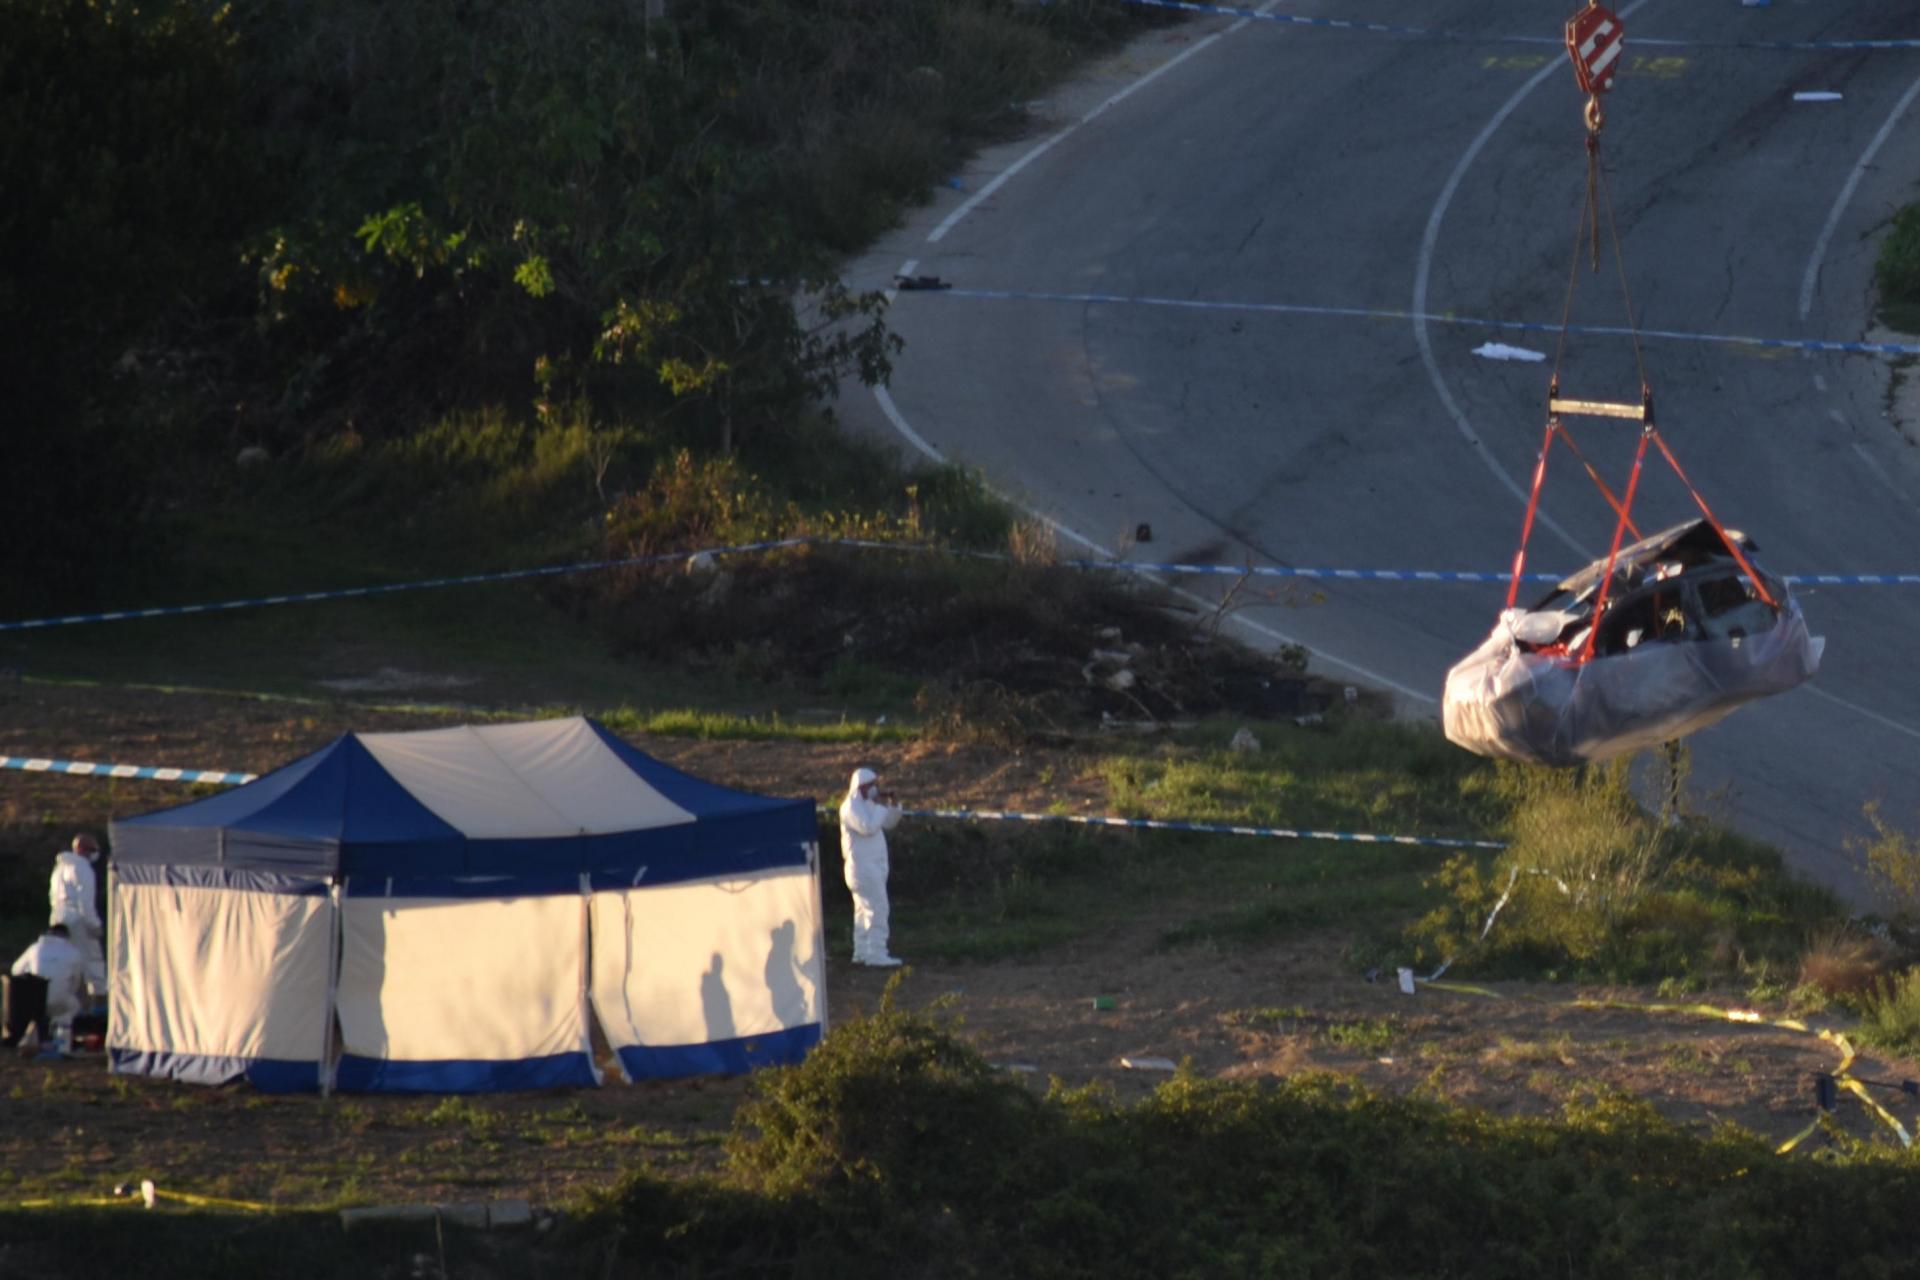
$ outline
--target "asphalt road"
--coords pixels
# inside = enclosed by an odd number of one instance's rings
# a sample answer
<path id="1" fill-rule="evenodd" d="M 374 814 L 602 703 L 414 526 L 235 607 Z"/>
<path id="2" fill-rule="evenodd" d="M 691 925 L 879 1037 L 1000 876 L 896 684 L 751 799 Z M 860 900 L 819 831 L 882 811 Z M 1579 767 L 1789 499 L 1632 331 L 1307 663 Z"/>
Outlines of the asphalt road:
<path id="1" fill-rule="evenodd" d="M 1582 99 L 1562 50 L 1499 35 L 1559 36 L 1560 10 L 1515 0 L 1337 0 L 1284 10 L 1476 33 L 1471 40 L 1426 39 L 1210 17 L 1151 35 L 1038 106 L 1032 135 L 984 154 L 851 271 L 855 284 L 878 288 L 904 267 L 954 284 L 952 291 L 899 293 L 891 321 L 908 342 L 888 394 L 848 393 L 844 418 L 984 472 L 994 484 L 1088 543 L 1134 560 L 1498 571 L 1509 566 L 1542 427 L 1548 365 L 1475 356 L 1483 342 L 1554 353 L 1584 175 Z M 1648 336 L 1641 345 L 1663 432 L 1718 515 L 1756 538 L 1767 565 L 1783 573 L 1920 572 L 1920 456 L 1889 412 L 1893 358 L 1755 346 L 1731 338 L 1858 341 L 1868 334 L 1875 234 L 1920 178 L 1920 50 L 1774 51 L 1726 42 L 1920 37 L 1920 21 L 1906 0 L 1778 1 L 1765 8 L 1643 0 L 1620 6 L 1631 36 L 1602 142 L 1632 300 Z M 1799 868 L 1864 902 L 1847 844 L 1865 831 L 1863 803 L 1920 827 L 1920 587 L 1831 586 L 1798 592 L 1827 655 L 1814 684 L 1745 709 L 1693 739 L 1696 791 L 1719 792 L 1733 825 L 1781 845 Z M 1505 597 L 1495 585 L 1340 583 L 1318 603 L 1259 602 L 1236 615 L 1249 638 L 1306 644 L 1317 669 L 1393 692 L 1404 715 L 1435 717 L 1445 669 L 1484 637 Z M 1529 568 L 1568 571 L 1605 552 L 1612 519 L 1584 476 L 1563 454 L 1553 464 Z M 1633 400 L 1639 381 L 1631 342 L 1617 334 L 1573 333 L 1561 362 L 1567 395 Z M 1609 258 L 1598 276 L 1580 273 L 1575 325 L 1621 324 L 1621 280 Z M 1649 470 L 1636 511 L 1646 529 L 1691 515 L 1685 491 L 1662 469 Z M 1581 447 L 1618 481 L 1631 459 L 1633 428 L 1582 420 Z M 1795 102 L 1800 91 L 1835 92 L 1839 100 Z M 1142 522 L 1153 542 L 1128 545 Z"/>

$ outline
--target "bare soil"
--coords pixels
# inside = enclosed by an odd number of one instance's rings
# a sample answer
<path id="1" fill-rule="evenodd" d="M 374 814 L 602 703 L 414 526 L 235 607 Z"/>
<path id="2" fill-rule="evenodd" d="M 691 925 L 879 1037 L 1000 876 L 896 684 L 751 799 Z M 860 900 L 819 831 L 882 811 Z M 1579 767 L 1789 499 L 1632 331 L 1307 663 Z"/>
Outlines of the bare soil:
<path id="1" fill-rule="evenodd" d="M 1426 988 L 1405 996 L 1389 974 L 1372 982 L 1341 962 L 1347 938 L 1325 933 L 1247 950 L 1156 949 L 1163 930 L 1202 903 L 1161 903 L 1124 927 L 1025 961 L 911 964 L 896 995 L 907 1008 L 938 1007 L 987 1058 L 1035 1086 L 1103 1082 L 1122 1100 L 1144 1095 L 1167 1073 L 1122 1065 L 1129 1057 L 1188 1061 L 1200 1075 L 1246 1081 L 1328 1069 L 1395 1093 L 1414 1091 L 1502 1113 L 1545 1114 L 1595 1088 L 1623 1089 L 1687 1124 L 1735 1123 L 1777 1140 L 1799 1131 L 1813 1115 L 1813 1076 L 1838 1066 L 1838 1051 L 1808 1033 L 1679 1014 L 1574 1008 L 1577 996 L 1666 1003 L 1652 992 L 1499 983 L 1492 996 Z M 750 1081 L 701 1080 L 604 1088 L 466 1099 L 275 1097 L 238 1086 L 212 1089 L 109 1076 L 99 1056 L 35 1062 L 0 1054 L 0 1197 L 93 1193 L 145 1177 L 178 1189 L 286 1204 L 479 1199 L 520 1195 L 545 1204 L 644 1162 L 664 1170 L 714 1168 L 722 1159 L 717 1142 Z M 445 716 L 332 703 L 288 704 L 216 694 L 0 684 L 0 754 L 49 753 L 72 759 L 265 771 L 341 733 L 444 725 Z M 1104 805 L 1104 786 L 1070 751 L 1006 750 L 921 743 L 858 746 L 647 739 L 640 746 L 670 763 L 729 785 L 788 795 L 835 796 L 856 764 L 874 764 L 919 805 L 1044 808 L 1064 798 L 1092 812 Z M 186 798 L 177 784 L 103 781 L 0 772 L 0 859 L 47 860 L 61 835 Z M 889 974 L 829 962 L 829 1010 L 834 1021 L 858 1017 L 877 1006 Z M 1885 1081 L 1920 1074 L 1912 1063 L 1863 1058 L 1856 1074 Z M 1835 1118 L 1862 1136 L 1879 1124 L 1848 1098 Z M 1721 991 L 1684 999 L 1745 1008 L 1741 994 Z M 1912 1100 L 1887 1092 L 1885 1102 L 1912 1128 Z M 0 884 L 23 884 L 19 865 L 0 868 Z M 913 960 L 913 939 L 896 931 L 896 949 Z M 912 857 L 909 826 L 896 857 Z"/>

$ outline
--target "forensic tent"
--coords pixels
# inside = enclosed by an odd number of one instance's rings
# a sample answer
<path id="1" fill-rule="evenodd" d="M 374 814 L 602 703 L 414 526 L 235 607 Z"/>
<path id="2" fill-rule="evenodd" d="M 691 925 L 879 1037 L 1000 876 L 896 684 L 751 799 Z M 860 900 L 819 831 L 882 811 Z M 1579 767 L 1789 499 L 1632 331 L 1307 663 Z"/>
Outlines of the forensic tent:
<path id="1" fill-rule="evenodd" d="M 109 1069 L 213 1084 L 243 1078 L 266 1090 L 458 1092 L 598 1084 L 591 1025 L 596 1020 L 627 1080 L 742 1071 L 800 1059 L 822 1036 L 827 1016 L 814 804 L 759 796 L 704 782 L 652 759 L 587 718 L 577 718 L 402 733 L 352 734 L 243 786 L 186 805 L 112 823 Z"/>

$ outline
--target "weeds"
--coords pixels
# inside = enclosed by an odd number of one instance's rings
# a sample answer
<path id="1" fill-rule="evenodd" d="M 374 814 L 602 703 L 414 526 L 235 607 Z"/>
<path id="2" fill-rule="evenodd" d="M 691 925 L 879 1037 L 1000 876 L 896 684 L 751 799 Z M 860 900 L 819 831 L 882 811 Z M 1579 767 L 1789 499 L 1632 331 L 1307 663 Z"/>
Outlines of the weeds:
<path id="1" fill-rule="evenodd" d="M 618 1232 L 653 1242 L 648 1264 L 664 1274 L 687 1274 L 715 1256 L 793 1259 L 799 1247 L 816 1273 L 923 1271 L 937 1257 L 943 1274 L 1617 1275 L 1656 1270 L 1705 1276 L 1789 1276 L 1819 1271 L 1836 1255 L 1867 1272 L 1892 1273 L 1905 1265 L 1911 1239 L 1906 1205 L 1920 1186 L 1911 1162 L 1877 1159 L 1869 1148 L 1825 1162 L 1778 1160 L 1766 1144 L 1729 1127 L 1696 1137 L 1631 1099 L 1581 1088 L 1554 1120 L 1504 1118 L 1418 1099 L 1389 1099 L 1327 1076 L 1305 1075 L 1258 1087 L 1177 1076 L 1141 1103 L 1123 1108 L 1098 1091 L 1058 1090 L 1040 1099 L 1005 1081 L 934 1023 L 886 1008 L 874 1018 L 837 1027 L 807 1063 L 764 1076 L 732 1139 L 733 1173 L 720 1181 L 670 1183 L 641 1174 L 584 1207 L 565 1240 L 581 1250 Z M 1429 1092 L 1444 1089 L 1444 1075 L 1429 1072 Z"/>
<path id="2" fill-rule="evenodd" d="M 1800 961 L 1799 985 L 1813 987 L 1828 999 L 1850 1000 L 1861 996 L 1880 984 L 1888 964 L 1887 948 L 1877 939 L 1846 923 L 1822 927 L 1814 933 Z"/>
<path id="3" fill-rule="evenodd" d="M 1336 1047 L 1359 1053 L 1378 1053 L 1389 1047 L 1398 1034 L 1397 1023 L 1391 1018 L 1331 1022 L 1326 1028 L 1325 1033 L 1328 1042 Z"/>
<path id="4" fill-rule="evenodd" d="M 1861 1018 L 1856 1034 L 1862 1042 L 1908 1057 L 1920 1055 L 1920 966 L 1900 974 L 1883 979 L 1868 990 L 1858 1001 Z"/>
<path id="5" fill-rule="evenodd" d="M 1920 838 L 1892 826 L 1884 818 L 1877 803 L 1870 803 L 1865 808 L 1865 814 L 1874 831 L 1874 837 L 1865 843 L 1862 852 L 1869 881 L 1887 902 L 1899 918 L 1908 921 L 1920 916 Z"/>
<path id="6" fill-rule="evenodd" d="M 1669 824 L 1643 811 L 1635 797 L 1631 760 L 1604 767 L 1562 772 L 1502 764 L 1494 775 L 1493 792 L 1509 813 L 1510 847 L 1495 858 L 1456 856 L 1431 879 L 1444 900 L 1408 931 L 1421 964 L 1450 959 L 1483 972 L 1529 973 L 1550 970 L 1665 983 L 1673 990 L 1694 990 L 1710 975 L 1733 974 L 1755 964 L 1783 962 L 1798 951 L 1807 930 L 1839 913 L 1831 896 L 1786 874 L 1776 854 L 1702 823 Z M 1676 777 L 1684 775 L 1685 757 L 1666 764 Z"/>

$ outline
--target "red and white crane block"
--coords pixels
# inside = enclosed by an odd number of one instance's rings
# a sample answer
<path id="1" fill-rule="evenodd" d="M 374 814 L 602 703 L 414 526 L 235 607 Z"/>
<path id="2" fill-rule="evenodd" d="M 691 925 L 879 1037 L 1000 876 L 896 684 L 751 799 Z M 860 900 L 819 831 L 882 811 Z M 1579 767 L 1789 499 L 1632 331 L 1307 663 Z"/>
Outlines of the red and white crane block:
<path id="1" fill-rule="evenodd" d="M 1566 23 L 1566 43 L 1581 90 L 1590 95 L 1597 95 L 1611 88 L 1624 46 L 1624 25 L 1617 15 L 1596 3 L 1590 5 Z"/>

